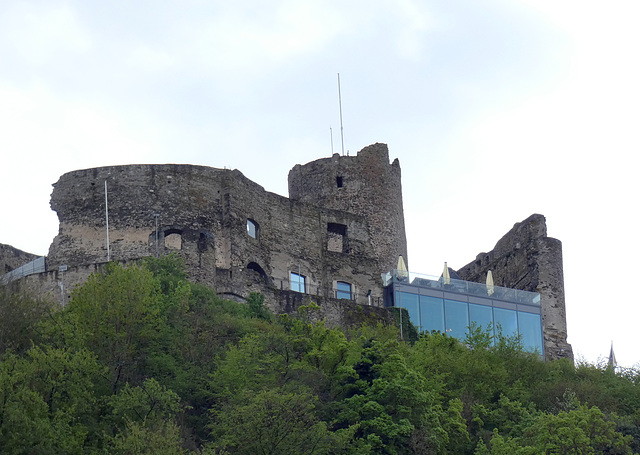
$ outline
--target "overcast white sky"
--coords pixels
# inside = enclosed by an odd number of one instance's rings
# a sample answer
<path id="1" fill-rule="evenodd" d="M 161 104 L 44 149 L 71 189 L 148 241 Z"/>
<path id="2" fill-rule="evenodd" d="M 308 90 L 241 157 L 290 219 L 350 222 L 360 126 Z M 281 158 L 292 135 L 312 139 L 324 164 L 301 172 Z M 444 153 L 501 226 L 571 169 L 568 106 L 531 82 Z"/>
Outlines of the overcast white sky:
<path id="1" fill-rule="evenodd" d="M 410 270 L 439 276 L 444 260 L 457 269 L 489 250 L 517 222 L 536 212 L 546 215 L 549 235 L 563 241 L 569 339 L 578 358 L 594 361 L 607 356 L 611 340 L 622 366 L 638 365 L 639 298 L 638 165 L 640 110 L 640 5 L 639 1 L 487 0 L 248 1 L 162 0 L 133 1 L 0 1 L 0 149 L 2 153 L 0 188 L 0 242 L 37 254 L 46 254 L 57 229 L 57 217 L 49 208 L 51 185 L 66 171 L 97 166 L 138 163 L 186 163 L 238 169 L 270 191 L 287 196 L 286 174 L 293 165 L 331 155 L 330 126 L 337 152 L 340 144 L 336 73 L 341 73 L 345 147 L 352 154 L 371 143 L 385 142 L 402 166 Z"/>

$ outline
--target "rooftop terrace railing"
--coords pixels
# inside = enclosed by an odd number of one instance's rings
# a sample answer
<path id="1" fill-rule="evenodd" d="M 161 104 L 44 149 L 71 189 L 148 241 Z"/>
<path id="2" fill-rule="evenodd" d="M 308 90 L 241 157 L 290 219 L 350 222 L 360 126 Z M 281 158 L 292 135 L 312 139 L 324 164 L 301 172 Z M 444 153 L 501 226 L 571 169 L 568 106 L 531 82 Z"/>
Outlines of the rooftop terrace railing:
<path id="1" fill-rule="evenodd" d="M 382 274 L 383 286 L 387 286 L 393 283 L 400 283 L 415 286 L 487 298 L 531 305 L 540 306 L 540 296 L 538 293 L 497 286 L 489 286 L 482 283 L 478 283 L 455 279 L 449 279 L 447 284 L 443 277 L 438 277 L 410 272 L 395 270 Z"/>

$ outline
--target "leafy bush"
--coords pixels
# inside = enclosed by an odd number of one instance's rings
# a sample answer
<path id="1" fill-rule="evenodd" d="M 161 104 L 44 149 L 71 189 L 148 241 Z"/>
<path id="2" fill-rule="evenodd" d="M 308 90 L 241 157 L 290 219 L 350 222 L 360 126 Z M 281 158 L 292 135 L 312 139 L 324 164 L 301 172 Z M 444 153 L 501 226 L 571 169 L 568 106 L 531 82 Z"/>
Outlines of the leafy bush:
<path id="1" fill-rule="evenodd" d="M 482 328 L 472 327 L 464 343 L 439 333 L 420 334 L 403 325 L 403 339 L 396 328 L 366 325 L 348 332 L 327 328 L 313 304 L 300 309 L 299 314 L 275 316 L 268 311 L 261 294 L 252 294 L 245 304 L 220 299 L 213 290 L 188 281 L 181 262 L 173 256 L 124 267 L 113 263 L 75 290 L 67 307 L 61 310 L 23 296 L 0 295 L 0 446 L 2 453 L 84 453 L 249 454 L 262 453 L 353 454 L 486 454 L 589 453 L 627 454 L 640 449 L 640 377 L 634 369 L 620 373 L 598 366 L 558 361 L 543 363 L 537 355 L 523 352 L 518 339 L 490 337 Z"/>

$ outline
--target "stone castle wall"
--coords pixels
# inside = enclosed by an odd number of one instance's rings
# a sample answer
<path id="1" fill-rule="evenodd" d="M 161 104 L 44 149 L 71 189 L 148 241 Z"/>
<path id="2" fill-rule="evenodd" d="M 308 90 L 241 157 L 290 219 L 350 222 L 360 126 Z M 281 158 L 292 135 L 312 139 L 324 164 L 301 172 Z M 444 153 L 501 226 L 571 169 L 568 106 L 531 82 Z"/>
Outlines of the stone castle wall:
<path id="1" fill-rule="evenodd" d="M 535 214 L 520 223 L 516 223 L 512 229 L 498 241 L 493 250 L 488 253 L 480 253 L 475 260 L 456 272 L 461 278 L 468 281 L 486 282 L 487 272 L 491 269 L 495 285 L 539 293 L 541 297 L 542 317 L 545 352 L 547 358 L 573 357 L 571 345 L 567 343 L 567 331 L 565 307 L 562 253 L 562 246 L 559 240 L 547 236 L 545 217 L 541 215 Z"/>
<path id="2" fill-rule="evenodd" d="M 397 159 L 390 164 L 388 150 L 385 144 L 376 143 L 361 150 L 356 157 L 334 155 L 330 158 L 320 159 L 304 165 L 296 165 L 289 173 L 288 180 L 290 198 L 319 206 L 356 214 L 367 218 L 370 225 L 371 238 L 376 257 L 383 272 L 397 268 L 398 255 L 402 255 L 408 265 L 401 185 L 401 169 Z"/>
<path id="3" fill-rule="evenodd" d="M 294 188 L 292 198 L 283 197 L 266 191 L 237 171 L 186 165 L 134 165 L 105 167 L 65 173 L 54 186 L 50 207 L 59 215 L 60 229 L 50 248 L 48 259 L 49 270 L 55 270 L 65 264 L 69 269 L 107 262 L 105 203 L 105 180 L 107 184 L 109 223 L 109 247 L 111 260 L 127 261 L 149 256 L 173 253 L 183 258 L 192 279 L 213 287 L 222 295 L 243 299 L 252 291 L 259 290 L 269 297 L 271 289 L 290 289 L 290 271 L 306 277 L 306 292 L 321 297 L 334 298 L 337 281 L 351 283 L 356 302 L 381 304 L 382 296 L 381 272 L 395 267 L 398 254 L 407 254 L 402 209 L 399 163 L 389 164 L 386 145 L 377 144 L 363 150 L 355 157 L 330 158 L 343 170 L 343 199 L 353 199 L 355 205 L 325 204 L 298 195 Z M 400 218 L 381 227 L 381 207 L 385 199 L 392 202 L 386 215 Z M 247 220 L 257 227 L 256 239 L 247 234 Z M 383 179 L 372 184 L 374 174 L 379 172 Z M 336 184 L 334 175 L 330 172 L 331 190 Z M 276 308 L 277 302 L 270 299 L 269 304 Z"/>
<path id="4" fill-rule="evenodd" d="M 390 164 L 387 145 L 375 144 L 361 150 L 356 156 L 334 156 L 295 166 L 289 173 L 289 199 L 269 192 L 237 171 L 190 165 L 138 165 L 114 166 L 74 171 L 63 175 L 54 185 L 50 206 L 58 214 L 60 229 L 51 245 L 47 259 L 47 272 L 26 277 L 12 284 L 62 302 L 68 301 L 71 290 L 107 262 L 105 206 L 105 180 L 108 191 L 110 259 L 125 263 L 145 257 L 173 253 L 184 260 L 190 279 L 212 287 L 223 297 L 244 301 L 251 292 L 263 292 L 268 305 L 275 312 L 291 312 L 308 299 L 323 304 L 323 314 L 331 324 L 338 325 L 341 319 L 357 312 L 352 304 L 383 307 L 382 273 L 396 268 L 399 254 L 408 260 L 403 212 L 400 165 L 397 159 Z M 485 282 L 487 270 L 492 270 L 496 285 L 537 292 L 541 295 L 545 350 L 548 358 L 572 357 L 571 347 L 567 342 L 561 243 L 547 236 L 544 216 L 532 215 L 505 235 L 490 253 L 480 253 L 475 260 L 458 271 L 461 278 L 470 281 Z M 36 257 L 0 244 L 0 266 L 16 268 Z M 351 283 L 353 294 L 351 302 L 335 299 L 337 282 Z M 290 291 L 290 272 L 305 276 L 305 294 Z M 248 234 L 247 220 L 257 227 L 255 238 Z M 385 318 L 385 310 L 381 308 L 368 316 Z"/>
<path id="5" fill-rule="evenodd" d="M 376 324 L 381 323 L 386 326 L 397 324 L 394 314 L 384 307 L 364 304 L 353 301 L 338 299 L 332 297 L 301 293 L 266 285 L 254 272 L 239 273 L 234 285 L 228 285 L 228 292 L 218 292 L 222 298 L 245 301 L 246 293 L 259 292 L 265 294 L 265 302 L 275 314 L 296 314 L 303 305 L 315 304 L 320 307 L 309 315 L 312 320 L 317 321 L 324 320 L 328 328 L 358 328 L 365 322 Z M 78 284 L 84 283 L 91 274 L 101 272 L 106 263 L 69 267 L 66 271 L 50 270 L 44 273 L 30 275 L 7 285 L 12 292 L 25 292 L 31 295 L 38 295 L 63 306 L 70 301 L 73 288 Z"/>

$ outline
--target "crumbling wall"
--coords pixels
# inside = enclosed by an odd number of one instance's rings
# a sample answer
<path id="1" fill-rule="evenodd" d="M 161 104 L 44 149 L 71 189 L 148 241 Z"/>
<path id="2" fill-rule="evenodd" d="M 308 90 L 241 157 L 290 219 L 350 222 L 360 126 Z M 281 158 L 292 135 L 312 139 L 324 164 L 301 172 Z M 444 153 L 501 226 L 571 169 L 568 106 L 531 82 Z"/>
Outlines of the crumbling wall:
<path id="1" fill-rule="evenodd" d="M 48 263 L 53 268 L 63 265 L 72 266 L 107 262 L 107 252 L 105 208 L 105 180 L 108 188 L 109 238 L 110 259 L 115 260 L 128 260 L 156 254 L 161 255 L 173 252 L 183 257 L 189 266 L 205 263 L 212 266 L 209 247 L 211 242 L 210 231 L 219 218 L 221 184 L 224 171 L 200 166 L 178 165 L 131 165 L 105 167 L 76 171 L 65 174 L 55 183 L 51 199 L 51 208 L 57 212 L 60 223 L 60 229 L 49 250 Z M 169 241 L 165 246 L 165 238 L 177 233 L 183 239 L 179 249 L 173 249 Z M 156 218 L 158 222 L 158 243 L 156 244 Z"/>
<path id="2" fill-rule="evenodd" d="M 544 215 L 535 214 L 517 224 L 503 237 L 499 240 L 491 252 L 478 254 L 475 260 L 456 272 L 464 280 L 485 283 L 488 270 L 492 270 L 495 285 L 539 293 L 541 297 L 542 317 L 545 353 L 547 358 L 552 359 L 565 357 L 573 359 L 572 347 L 567 342 L 567 333 L 562 254 L 562 246 L 559 240 L 548 237 Z"/>
<path id="3" fill-rule="evenodd" d="M 277 314 L 298 314 L 301 306 L 317 305 L 319 308 L 306 313 L 313 322 L 324 320 L 328 328 L 340 327 L 344 329 L 358 328 L 365 323 L 373 325 L 380 323 L 386 326 L 396 325 L 394 313 L 385 308 L 356 304 L 355 302 L 327 297 L 319 297 L 285 290 L 275 292 L 274 300 L 278 303 L 270 309 Z"/>
<path id="4" fill-rule="evenodd" d="M 319 159 L 304 165 L 296 165 L 288 175 L 289 195 L 291 199 L 310 203 L 317 206 L 355 214 L 365 217 L 368 221 L 376 259 L 379 264 L 379 273 L 391 270 L 397 267 L 398 256 L 402 255 L 408 262 L 403 209 L 400 165 L 397 159 L 389 164 L 389 152 L 386 144 L 377 143 L 361 149 L 356 156 L 342 156 L 335 154 L 330 158 Z"/>
<path id="5" fill-rule="evenodd" d="M 107 183 L 109 226 L 109 259 L 119 261 L 133 260 L 146 256 L 175 254 L 184 260 L 191 279 L 215 288 L 219 293 L 243 299 L 256 289 L 289 289 L 290 272 L 304 275 L 306 293 L 334 298 L 337 281 L 351 283 L 354 301 L 381 303 L 382 295 L 381 273 L 394 267 L 398 254 L 407 255 L 400 185 L 400 171 L 397 160 L 390 166 L 386 146 L 376 144 L 345 160 L 331 157 L 330 162 L 338 162 L 346 193 L 333 204 L 321 205 L 305 198 L 291 199 L 268 192 L 238 171 L 187 165 L 140 165 L 114 166 L 74 171 L 63 175 L 55 185 L 50 204 L 59 217 L 60 229 L 50 248 L 48 259 L 49 270 L 55 270 L 64 265 L 70 269 L 107 262 L 107 238 L 105 188 Z M 367 194 L 362 203 L 346 204 L 353 192 Z M 322 171 L 335 180 L 334 172 L 319 161 L 316 178 Z M 362 182 L 376 181 L 368 189 L 354 188 L 357 178 Z M 383 195 L 372 194 L 378 188 L 388 188 Z M 248 232 L 247 221 L 252 223 L 252 234 Z M 388 200 L 392 209 L 384 212 Z"/>

